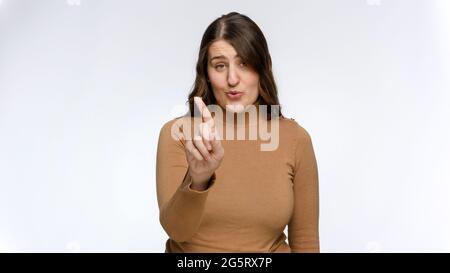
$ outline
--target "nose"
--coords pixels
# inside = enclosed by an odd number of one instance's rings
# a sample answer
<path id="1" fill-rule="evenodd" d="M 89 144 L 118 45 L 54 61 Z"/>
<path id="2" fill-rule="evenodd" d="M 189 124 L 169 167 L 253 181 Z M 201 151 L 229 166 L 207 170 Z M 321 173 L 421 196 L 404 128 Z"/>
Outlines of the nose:
<path id="1" fill-rule="evenodd" d="M 233 87 L 237 85 L 239 82 L 239 76 L 234 66 L 230 66 L 228 74 L 228 82 L 229 86 Z"/>

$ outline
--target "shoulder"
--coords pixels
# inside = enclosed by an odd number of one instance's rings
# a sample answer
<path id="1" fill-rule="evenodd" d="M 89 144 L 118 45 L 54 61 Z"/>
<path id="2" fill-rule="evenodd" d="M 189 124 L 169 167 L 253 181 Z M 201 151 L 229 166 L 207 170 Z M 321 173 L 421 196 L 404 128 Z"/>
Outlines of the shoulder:
<path id="1" fill-rule="evenodd" d="M 171 131 L 172 127 L 176 125 L 178 120 L 179 120 L 183 117 L 178 117 L 167 121 L 161 126 L 160 131 L 162 133 L 167 133 Z"/>
<path id="2" fill-rule="evenodd" d="M 194 125 L 200 123 L 199 119 L 195 117 L 195 118 L 187 115 L 183 115 L 172 119 L 164 123 L 161 127 L 159 137 L 160 141 L 163 140 L 171 140 L 177 142 L 184 143 L 184 135 L 190 135 L 194 130 Z"/>
<path id="3" fill-rule="evenodd" d="M 299 164 L 300 161 L 307 160 L 307 162 L 312 162 L 311 159 L 314 159 L 314 151 L 313 144 L 310 133 L 300 123 L 295 120 L 291 118 L 280 118 L 280 131 L 285 129 L 286 134 L 289 135 L 290 142 L 292 145 L 292 151 L 293 151 L 296 164 Z"/>
<path id="4" fill-rule="evenodd" d="M 182 128 L 183 128 L 182 124 L 186 121 L 188 117 L 184 116 L 173 118 L 163 123 L 160 128 L 159 137 L 159 141 L 161 145 L 167 145 L 173 143 L 177 143 L 180 141 L 181 137 Z"/>
<path id="5" fill-rule="evenodd" d="M 193 118 L 190 117 L 185 115 L 186 116 L 180 116 L 167 121 L 161 126 L 160 133 L 163 134 L 169 134 L 174 131 L 181 129 L 183 124 L 188 124 L 192 123 L 193 119 Z"/>
<path id="6" fill-rule="evenodd" d="M 161 127 L 160 130 L 160 135 L 159 133 L 160 139 L 169 137 L 171 135 L 172 127 L 176 124 L 176 120 L 175 118 L 165 122 Z"/>
<path id="7" fill-rule="evenodd" d="M 295 119 L 286 117 L 281 117 L 279 118 L 280 122 L 280 130 L 282 130 L 284 134 L 294 137 L 297 142 L 305 143 L 306 142 L 311 141 L 311 136 L 307 129 L 306 129 L 298 122 Z"/>

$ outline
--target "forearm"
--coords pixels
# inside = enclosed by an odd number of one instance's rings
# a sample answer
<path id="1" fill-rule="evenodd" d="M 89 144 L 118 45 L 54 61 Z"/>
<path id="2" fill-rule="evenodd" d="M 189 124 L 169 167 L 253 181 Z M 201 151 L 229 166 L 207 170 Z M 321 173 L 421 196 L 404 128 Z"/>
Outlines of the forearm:
<path id="1" fill-rule="evenodd" d="M 180 186 L 169 201 L 161 208 L 160 215 L 160 221 L 164 229 L 172 240 L 179 242 L 187 241 L 192 238 L 197 231 L 204 211 L 204 208 L 209 190 L 215 181 L 215 176 L 214 174 L 206 185 L 193 184 L 193 181 L 188 172 L 187 172 Z"/>

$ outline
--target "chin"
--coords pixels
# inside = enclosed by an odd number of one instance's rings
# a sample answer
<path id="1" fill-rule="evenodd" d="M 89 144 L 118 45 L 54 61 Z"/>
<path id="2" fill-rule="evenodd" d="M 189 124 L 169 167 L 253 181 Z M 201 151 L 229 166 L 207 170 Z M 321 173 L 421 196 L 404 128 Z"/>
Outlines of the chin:
<path id="1" fill-rule="evenodd" d="M 243 103 L 237 102 L 233 102 L 235 103 L 228 103 L 226 106 L 226 110 L 235 113 L 240 113 L 244 111 L 245 109 L 245 105 Z"/>

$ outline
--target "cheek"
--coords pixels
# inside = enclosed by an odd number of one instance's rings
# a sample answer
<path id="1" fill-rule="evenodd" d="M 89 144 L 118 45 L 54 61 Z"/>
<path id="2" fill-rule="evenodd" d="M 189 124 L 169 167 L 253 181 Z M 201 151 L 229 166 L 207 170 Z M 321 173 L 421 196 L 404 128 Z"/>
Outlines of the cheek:
<path id="1" fill-rule="evenodd" d="M 255 93 L 258 93 L 258 87 L 259 79 L 259 75 L 255 73 L 256 74 L 250 74 L 246 79 L 246 84 L 249 89 L 250 90 Z"/>
<path id="2" fill-rule="evenodd" d="M 219 88 L 223 88 L 227 83 L 226 80 L 223 75 L 216 73 L 211 73 L 209 77 L 210 77 L 210 81 L 213 87 Z"/>
<path id="3" fill-rule="evenodd" d="M 211 88 L 212 86 L 212 91 L 215 97 L 218 102 L 222 102 L 223 100 L 222 96 L 223 94 L 223 90 L 227 88 L 227 83 L 220 74 L 212 72 L 213 73 L 209 73 L 208 77 L 209 77 Z"/>

